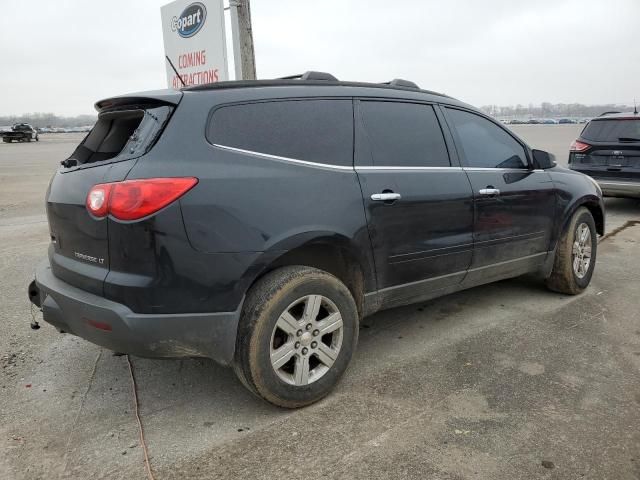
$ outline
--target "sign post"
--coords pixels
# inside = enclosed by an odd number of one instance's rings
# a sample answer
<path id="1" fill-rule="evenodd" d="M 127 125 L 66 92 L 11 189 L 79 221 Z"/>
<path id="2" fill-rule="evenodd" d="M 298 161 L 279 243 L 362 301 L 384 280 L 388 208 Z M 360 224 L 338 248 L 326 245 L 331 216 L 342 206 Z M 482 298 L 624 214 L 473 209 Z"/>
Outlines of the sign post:
<path id="1" fill-rule="evenodd" d="M 235 69 L 235 80 L 252 80 L 256 79 L 255 57 L 254 51 L 250 7 L 250 0 L 229 0 L 230 15 L 231 23 Z"/>
<path id="2" fill-rule="evenodd" d="M 222 0 L 201 0 L 195 2 L 191 0 L 177 0 L 162 7 L 161 12 L 165 54 L 169 61 L 166 62 L 167 79 L 169 88 L 177 89 L 182 87 L 228 80 L 228 71 L 223 2 Z"/>

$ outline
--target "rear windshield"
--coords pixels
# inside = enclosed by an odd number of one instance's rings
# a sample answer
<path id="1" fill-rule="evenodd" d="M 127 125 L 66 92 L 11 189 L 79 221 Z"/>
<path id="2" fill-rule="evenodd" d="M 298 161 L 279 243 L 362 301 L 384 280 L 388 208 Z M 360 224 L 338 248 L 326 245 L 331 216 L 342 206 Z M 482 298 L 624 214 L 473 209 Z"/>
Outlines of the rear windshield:
<path id="1" fill-rule="evenodd" d="M 609 142 L 640 141 L 640 118 L 636 119 L 625 119 L 593 120 L 587 125 L 581 135 L 584 139 L 601 142 Z"/>
<path id="2" fill-rule="evenodd" d="M 154 142 L 161 131 L 169 116 L 172 109 L 167 106 L 152 108 L 136 108 L 106 112 L 99 115 L 98 120 L 92 129 L 68 159 L 62 165 L 66 167 L 72 167 L 110 160 L 116 158 L 128 159 L 144 154 Z"/>

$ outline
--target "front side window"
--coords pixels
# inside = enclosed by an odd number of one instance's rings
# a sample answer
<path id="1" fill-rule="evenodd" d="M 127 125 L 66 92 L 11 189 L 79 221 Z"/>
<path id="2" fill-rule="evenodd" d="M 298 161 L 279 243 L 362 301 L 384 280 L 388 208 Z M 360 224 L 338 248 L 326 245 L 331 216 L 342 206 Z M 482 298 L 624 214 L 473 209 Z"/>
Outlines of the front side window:
<path id="1" fill-rule="evenodd" d="M 371 148 L 374 166 L 411 167 L 443 167 L 450 166 L 448 154 L 442 131 L 432 106 L 412 103 L 374 101 L 361 101 L 360 107 L 365 132 Z"/>
<path id="2" fill-rule="evenodd" d="M 456 109 L 447 108 L 448 116 L 452 123 L 458 140 L 458 147 L 462 149 L 461 155 L 465 166 L 480 168 L 527 168 L 528 164 L 524 147 L 503 129 L 492 122 L 476 114 Z"/>
<path id="3" fill-rule="evenodd" d="M 207 139 L 213 144 L 294 159 L 343 166 L 351 166 L 353 154 L 353 109 L 351 99 L 327 100 L 310 100 L 304 99 L 231 105 L 218 108 L 211 117 L 207 129 Z"/>

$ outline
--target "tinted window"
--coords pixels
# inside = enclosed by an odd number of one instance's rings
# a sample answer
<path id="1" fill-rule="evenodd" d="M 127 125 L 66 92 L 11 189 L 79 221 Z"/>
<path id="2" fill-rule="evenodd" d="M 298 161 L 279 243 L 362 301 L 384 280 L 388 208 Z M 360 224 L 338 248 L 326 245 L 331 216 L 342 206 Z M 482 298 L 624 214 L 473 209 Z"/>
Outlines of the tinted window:
<path id="1" fill-rule="evenodd" d="M 640 139 L 640 120 L 630 119 L 628 120 L 593 120 L 587 125 L 581 135 L 585 139 L 595 141 L 613 142 L 626 141 L 621 139 Z"/>
<path id="2" fill-rule="evenodd" d="M 464 164 L 469 167 L 492 168 L 527 168 L 527 161 L 524 148 L 510 135 L 503 129 L 492 122 L 478 115 L 455 109 L 447 109 L 449 117 L 457 134 L 462 152 Z"/>
<path id="3" fill-rule="evenodd" d="M 210 121 L 207 132 L 207 138 L 211 143 L 301 160 L 347 166 L 352 166 L 353 111 L 351 100 L 291 100 L 226 106 L 215 111 Z"/>
<path id="4" fill-rule="evenodd" d="M 408 103 L 363 101 L 360 105 L 365 129 L 371 147 L 374 166 L 448 166 L 450 165 L 444 137 L 432 106 Z"/>

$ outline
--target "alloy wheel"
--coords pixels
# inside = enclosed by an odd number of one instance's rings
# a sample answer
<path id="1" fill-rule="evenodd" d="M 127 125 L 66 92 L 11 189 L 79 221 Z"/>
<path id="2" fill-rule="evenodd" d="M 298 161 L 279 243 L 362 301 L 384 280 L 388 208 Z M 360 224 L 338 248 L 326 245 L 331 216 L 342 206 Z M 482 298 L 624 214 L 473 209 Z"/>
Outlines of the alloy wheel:
<path id="1" fill-rule="evenodd" d="M 297 386 L 302 386 L 315 382 L 327 373 L 335 362 L 342 346 L 343 334 L 343 321 L 339 310 L 331 300 L 321 295 L 307 295 L 291 303 L 280 315 L 272 332 L 270 347 L 270 358 L 272 367 L 280 379 L 289 384 Z"/>
<path id="2" fill-rule="evenodd" d="M 572 252 L 572 261 L 574 274 L 579 278 L 583 279 L 589 270 L 591 261 L 592 237 L 589 226 L 585 223 L 580 223 L 576 228 Z"/>

